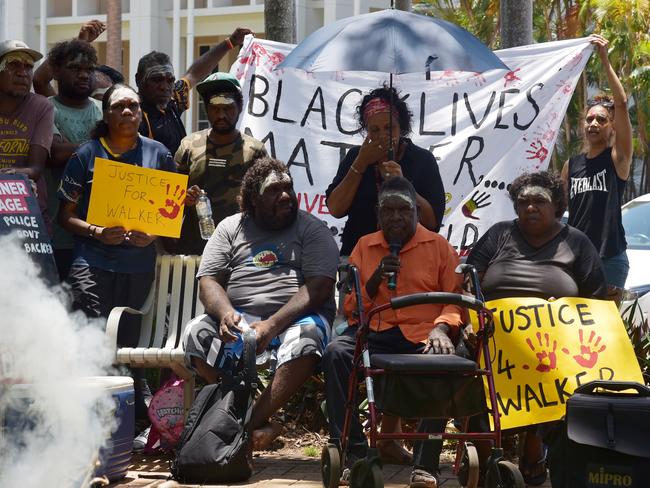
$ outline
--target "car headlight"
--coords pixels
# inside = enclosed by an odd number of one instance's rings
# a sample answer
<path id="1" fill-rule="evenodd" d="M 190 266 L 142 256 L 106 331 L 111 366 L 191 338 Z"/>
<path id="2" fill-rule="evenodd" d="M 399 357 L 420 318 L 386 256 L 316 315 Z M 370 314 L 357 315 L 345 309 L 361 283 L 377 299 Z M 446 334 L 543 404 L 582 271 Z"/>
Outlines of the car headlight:
<path id="1" fill-rule="evenodd" d="M 650 284 L 646 284 L 626 289 L 624 290 L 622 299 L 625 301 L 633 301 L 640 298 L 650 291 Z"/>

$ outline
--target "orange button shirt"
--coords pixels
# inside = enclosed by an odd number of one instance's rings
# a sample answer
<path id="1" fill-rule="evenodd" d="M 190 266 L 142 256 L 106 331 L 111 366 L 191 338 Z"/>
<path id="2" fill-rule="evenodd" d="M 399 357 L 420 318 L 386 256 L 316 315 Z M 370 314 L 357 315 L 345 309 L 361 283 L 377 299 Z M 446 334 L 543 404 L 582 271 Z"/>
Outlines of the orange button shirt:
<path id="1" fill-rule="evenodd" d="M 395 290 L 388 290 L 386 280 L 382 280 L 376 296 L 371 300 L 367 295 L 366 284 L 377 268 L 382 258 L 389 254 L 389 247 L 381 231 L 364 236 L 360 239 L 350 255 L 349 262 L 357 267 L 360 273 L 361 289 L 366 315 L 370 309 L 388 302 L 392 297 L 422 292 L 442 292 L 461 293 L 461 276 L 455 272 L 460 258 L 448 242 L 440 235 L 430 231 L 418 224 L 415 235 L 403 247 L 400 252 L 400 270 L 397 277 Z M 389 309 L 374 316 L 370 324 L 371 329 L 379 332 L 398 326 L 405 338 L 414 343 L 426 342 L 429 333 L 437 324 L 444 323 L 457 330 L 461 323 L 462 309 L 458 306 L 443 304 L 427 304 L 402 308 L 397 310 Z M 355 293 L 347 294 L 344 304 L 344 310 L 350 324 L 357 322 L 355 312 L 357 308 Z"/>

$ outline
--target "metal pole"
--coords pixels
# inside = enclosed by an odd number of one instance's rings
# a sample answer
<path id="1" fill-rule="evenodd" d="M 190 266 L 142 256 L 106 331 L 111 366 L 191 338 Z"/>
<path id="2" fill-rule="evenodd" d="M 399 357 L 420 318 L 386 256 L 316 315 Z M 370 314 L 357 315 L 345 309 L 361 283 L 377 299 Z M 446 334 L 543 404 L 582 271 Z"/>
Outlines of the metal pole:
<path id="1" fill-rule="evenodd" d="M 186 69 L 188 69 L 194 61 L 194 0 L 187 0 L 187 25 L 186 48 Z M 185 114 L 185 125 L 187 133 L 193 132 L 193 120 L 192 91 L 190 91 L 189 107 Z"/>

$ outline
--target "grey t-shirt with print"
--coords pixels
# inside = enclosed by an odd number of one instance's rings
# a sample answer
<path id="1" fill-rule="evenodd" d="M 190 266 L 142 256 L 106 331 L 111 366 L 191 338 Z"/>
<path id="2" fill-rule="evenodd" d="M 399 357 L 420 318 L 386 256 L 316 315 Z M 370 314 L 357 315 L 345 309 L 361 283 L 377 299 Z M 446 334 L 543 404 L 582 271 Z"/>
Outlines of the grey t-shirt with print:
<path id="1" fill-rule="evenodd" d="M 210 276 L 225 271 L 229 273 L 227 293 L 233 307 L 247 313 L 263 317 L 270 316 L 286 304 L 304 283 L 305 278 L 320 276 L 336 279 L 338 260 L 338 248 L 329 229 L 322 221 L 303 210 L 299 210 L 296 219 L 292 225 L 280 231 L 269 231 L 258 227 L 250 216 L 245 217 L 240 213 L 227 217 L 219 223 L 215 232 L 205 247 L 197 277 Z M 332 324 L 335 310 L 333 295 L 324 305 L 314 312 L 322 315 Z"/>

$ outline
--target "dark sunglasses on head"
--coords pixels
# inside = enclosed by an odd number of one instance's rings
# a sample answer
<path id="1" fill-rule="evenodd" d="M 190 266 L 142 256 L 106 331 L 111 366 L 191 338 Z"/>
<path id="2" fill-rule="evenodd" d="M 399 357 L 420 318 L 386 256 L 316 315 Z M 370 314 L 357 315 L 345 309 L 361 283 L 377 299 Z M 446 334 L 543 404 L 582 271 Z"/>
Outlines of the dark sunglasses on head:
<path id="1" fill-rule="evenodd" d="M 613 108 L 614 106 L 614 102 L 609 100 L 604 99 L 592 98 L 587 101 L 587 107 L 591 108 L 591 107 L 600 105 L 607 109 Z"/>

